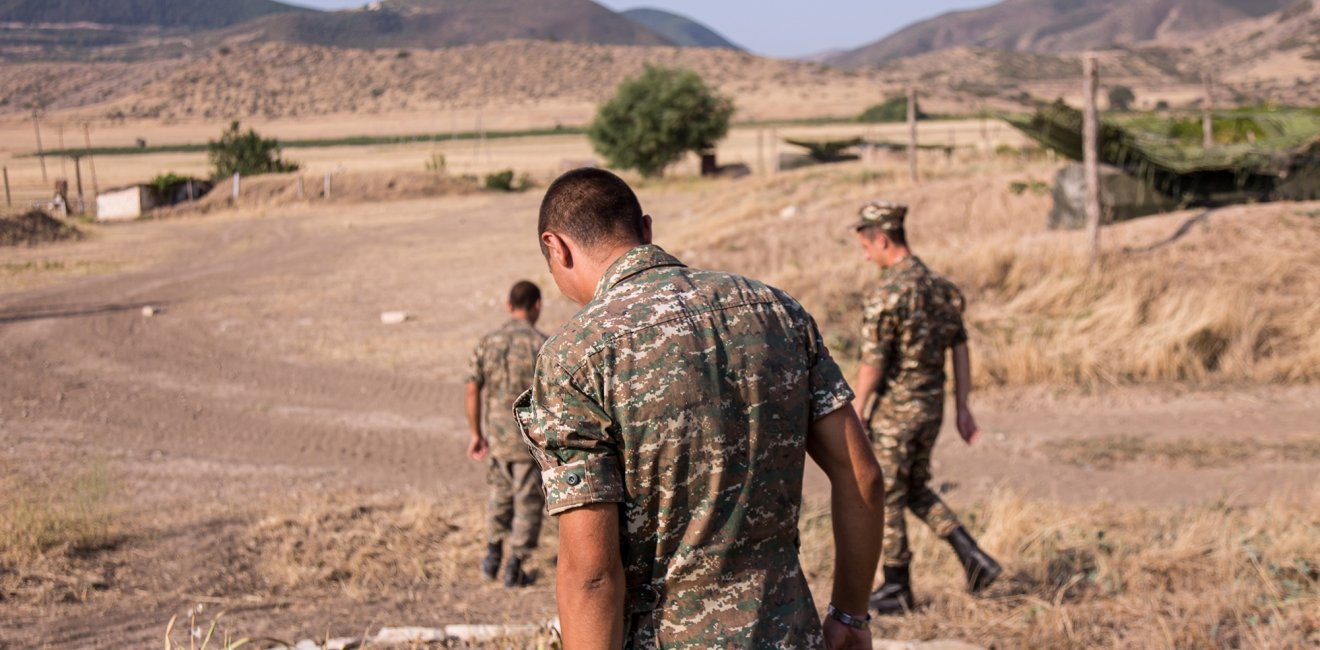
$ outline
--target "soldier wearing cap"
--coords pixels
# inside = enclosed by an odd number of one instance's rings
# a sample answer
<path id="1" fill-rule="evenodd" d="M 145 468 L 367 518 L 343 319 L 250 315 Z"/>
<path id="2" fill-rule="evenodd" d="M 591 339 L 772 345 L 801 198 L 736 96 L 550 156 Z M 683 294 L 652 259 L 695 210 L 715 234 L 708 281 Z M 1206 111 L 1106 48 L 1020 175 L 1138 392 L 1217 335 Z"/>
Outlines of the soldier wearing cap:
<path id="1" fill-rule="evenodd" d="M 514 400 L 531 386 L 537 354 L 547 338 L 535 326 L 541 311 L 541 291 L 535 284 L 521 280 L 511 288 L 507 305 L 510 318 L 505 324 L 483 337 L 470 358 L 467 386 L 466 412 L 472 432 L 467 455 L 472 459 L 487 462 L 488 504 L 488 550 L 480 565 L 482 574 L 491 581 L 497 577 L 503 558 L 504 542 L 509 541 L 510 556 L 504 566 L 503 583 L 510 588 L 533 583 L 534 575 L 525 569 L 525 562 L 538 545 L 544 504 L 539 471 L 522 438 L 512 411 Z"/>
<path id="2" fill-rule="evenodd" d="M 549 513 L 558 517 L 560 533 L 557 597 L 565 648 L 870 648 L 867 600 L 879 555 L 883 499 L 881 473 L 851 404 L 852 394 L 808 313 L 786 293 L 744 277 L 689 268 L 651 242 L 651 222 L 626 182 L 604 170 L 586 169 L 566 173 L 548 188 L 540 213 L 539 240 L 557 286 L 583 309 L 548 341 L 539 358 L 532 390 L 518 401 L 518 418 L 542 470 Z M 805 458 L 810 455 L 830 479 L 836 554 L 832 602 L 822 623 L 798 559 L 798 528 Z"/>
<path id="3" fill-rule="evenodd" d="M 886 499 L 883 552 L 884 584 L 871 596 L 871 608 L 879 614 L 896 614 L 911 610 L 914 604 L 909 569 L 911 555 L 906 532 L 905 511 L 909 510 L 951 544 L 965 570 L 968 589 L 974 594 L 988 587 L 1003 570 L 997 562 L 978 547 L 950 509 L 929 486 L 931 453 L 943 419 L 946 352 L 952 349 L 958 431 L 967 444 L 973 444 L 981 434 L 968 404 L 970 373 L 967 332 L 963 321 L 964 297 L 953 283 L 929 270 L 909 249 L 904 224 L 908 206 L 889 202 L 871 202 L 862 207 L 854 228 L 866 259 L 882 268 L 880 282 L 864 301 L 861 357 L 854 404 L 868 428 L 885 476 Z"/>

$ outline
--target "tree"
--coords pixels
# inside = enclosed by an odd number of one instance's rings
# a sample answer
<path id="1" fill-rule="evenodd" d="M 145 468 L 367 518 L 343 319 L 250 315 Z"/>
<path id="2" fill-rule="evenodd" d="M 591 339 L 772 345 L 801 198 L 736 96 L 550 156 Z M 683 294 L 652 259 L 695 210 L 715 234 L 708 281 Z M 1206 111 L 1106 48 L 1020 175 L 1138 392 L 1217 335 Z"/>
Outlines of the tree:
<path id="1" fill-rule="evenodd" d="M 283 160 L 280 156 L 281 149 L 278 140 L 262 138 L 254 129 L 249 128 L 246 133 L 241 132 L 240 121 L 233 121 L 218 141 L 208 141 L 208 158 L 214 170 L 214 178 L 220 178 L 238 173 L 244 175 L 255 175 L 267 173 L 279 173 L 297 171 L 300 167 L 299 163 Z"/>
<path id="2" fill-rule="evenodd" d="M 1111 88 L 1108 92 L 1109 105 L 1112 110 L 1121 111 L 1128 111 L 1136 98 L 1134 92 L 1129 86 L 1119 85 Z"/>
<path id="3" fill-rule="evenodd" d="M 666 167 L 681 159 L 686 152 L 708 149 L 727 135 L 734 107 L 731 101 L 712 92 L 695 72 L 683 69 L 668 69 L 648 65 L 640 77 L 628 79 L 620 85 L 614 98 L 602 106 L 587 133 L 596 151 L 607 159 L 611 166 L 623 169 L 635 169 L 648 178 L 661 175 Z"/>

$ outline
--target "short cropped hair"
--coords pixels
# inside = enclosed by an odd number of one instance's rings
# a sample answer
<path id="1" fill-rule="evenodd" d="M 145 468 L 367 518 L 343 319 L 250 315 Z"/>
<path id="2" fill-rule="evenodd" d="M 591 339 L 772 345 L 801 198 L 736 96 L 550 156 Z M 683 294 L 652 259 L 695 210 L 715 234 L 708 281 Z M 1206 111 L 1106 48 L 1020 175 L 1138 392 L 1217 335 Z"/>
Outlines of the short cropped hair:
<path id="1" fill-rule="evenodd" d="M 865 228 L 860 231 L 866 236 L 868 240 L 873 240 L 877 234 L 884 234 L 895 246 L 907 247 L 908 243 L 905 228 L 903 227 L 882 229 L 878 227 L 872 227 L 870 228 Z"/>
<path id="2" fill-rule="evenodd" d="M 509 295 L 509 304 L 513 309 L 524 310 L 529 310 L 535 306 L 541 299 L 541 292 L 538 286 L 531 282 L 523 280 L 516 283 L 511 289 Z"/>
<path id="3" fill-rule="evenodd" d="M 549 186 L 541 205 L 538 228 L 538 236 L 548 231 L 553 231 L 567 235 L 586 248 L 607 243 L 633 243 L 642 241 L 644 217 L 639 200 L 627 183 L 613 173 L 595 168 L 584 168 L 565 173 Z"/>

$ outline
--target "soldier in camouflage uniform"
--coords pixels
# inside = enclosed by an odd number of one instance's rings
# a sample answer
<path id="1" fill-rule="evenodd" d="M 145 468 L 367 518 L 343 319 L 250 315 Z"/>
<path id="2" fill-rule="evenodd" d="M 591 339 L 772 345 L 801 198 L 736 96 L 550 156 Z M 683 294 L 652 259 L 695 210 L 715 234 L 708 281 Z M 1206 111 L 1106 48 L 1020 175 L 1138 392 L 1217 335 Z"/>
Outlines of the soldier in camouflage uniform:
<path id="1" fill-rule="evenodd" d="M 518 419 L 543 472 L 548 511 L 560 520 L 558 602 L 566 647 L 695 648 L 775 648 L 871 647 L 865 605 L 878 559 L 882 494 L 878 467 L 850 403 L 852 394 L 808 313 L 786 293 L 744 277 L 691 269 L 650 242 L 651 223 L 630 188 L 610 172 L 591 169 L 569 172 L 551 186 L 541 207 L 541 242 L 557 286 L 584 309 L 548 341 L 538 362 L 533 389 L 518 401 Z M 832 605 L 823 627 L 798 560 L 798 524 L 805 456 L 809 453 L 832 479 L 838 556 Z"/>
<path id="2" fill-rule="evenodd" d="M 909 568 L 911 555 L 906 532 L 905 510 L 910 510 L 953 546 L 966 571 L 968 588 L 975 594 L 988 586 L 1001 572 L 1000 566 L 979 548 L 938 495 L 929 487 L 931 454 L 943 420 L 946 351 L 953 350 L 957 411 L 957 428 L 968 445 L 979 437 L 979 429 L 967 403 L 971 380 L 966 331 L 963 320 L 964 299 L 957 287 L 925 266 L 908 248 L 904 224 L 907 208 L 899 203 L 877 202 L 865 204 L 855 228 L 866 258 L 883 268 L 881 282 L 867 297 L 863 309 L 862 356 L 857 383 L 859 413 L 867 422 L 885 475 L 886 501 L 883 554 L 885 584 L 872 595 L 871 608 L 884 615 L 912 610 L 913 604 Z M 872 395 L 878 397 L 867 414 L 867 403 Z"/>
<path id="3" fill-rule="evenodd" d="M 510 290 L 508 310 L 512 318 L 501 327 L 483 337 L 471 356 L 466 399 L 467 413 L 472 435 L 468 451 L 470 459 L 488 462 L 487 481 L 490 489 L 488 504 L 488 553 L 481 563 L 481 571 L 490 580 L 496 579 L 503 556 L 503 544 L 507 537 L 510 542 L 510 558 L 505 565 L 504 584 L 511 587 L 530 584 L 535 577 L 523 568 L 527 558 L 538 545 L 544 504 L 539 472 L 523 441 L 512 411 L 514 400 L 531 386 L 537 354 L 547 338 L 534 327 L 541 311 L 541 292 L 535 284 L 523 280 Z"/>

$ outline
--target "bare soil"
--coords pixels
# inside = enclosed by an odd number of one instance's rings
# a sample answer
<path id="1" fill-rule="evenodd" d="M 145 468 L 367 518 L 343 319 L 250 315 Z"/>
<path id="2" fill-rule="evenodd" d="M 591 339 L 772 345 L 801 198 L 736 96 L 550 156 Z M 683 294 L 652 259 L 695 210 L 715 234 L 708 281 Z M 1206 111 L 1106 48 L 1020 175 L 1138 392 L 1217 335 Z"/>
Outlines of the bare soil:
<path id="1" fill-rule="evenodd" d="M 0 279 L 0 464 L 11 499 L 33 485 L 61 486 L 88 466 L 105 465 L 113 477 L 107 496 L 117 532 L 107 547 L 0 565 L 0 647 L 138 647 L 158 642 L 170 617 L 203 608 L 199 621 L 222 611 L 232 629 L 291 638 L 358 635 L 373 626 L 545 620 L 553 616 L 553 527 L 535 565 L 548 575 L 536 587 L 515 593 L 481 582 L 474 567 L 482 549 L 483 472 L 463 457 L 462 380 L 465 355 L 480 334 L 502 321 L 501 293 L 518 278 L 538 281 L 547 292 L 544 328 L 551 332 L 575 310 L 555 290 L 536 248 L 534 226 L 538 194 L 483 194 L 370 204 L 298 206 L 91 229 L 92 241 L 3 251 L 7 264 L 32 264 Z M 935 479 L 957 509 L 998 488 L 1063 503 L 1168 506 L 1217 500 L 1247 505 L 1315 486 L 1316 455 L 1223 454 L 1204 464 L 1118 453 L 1099 463 L 1059 453 L 1089 439 L 1092 449 L 1126 436 L 1175 446 L 1191 439 L 1246 450 L 1265 438 L 1314 445 L 1320 437 L 1320 387 L 1304 386 L 1112 388 L 1092 394 L 1050 388 L 1007 388 L 975 396 L 987 439 L 971 449 L 947 431 L 936 450 Z M 654 184 L 642 192 L 663 246 L 682 254 L 686 242 L 665 234 L 693 229 L 691 205 L 740 188 L 731 181 L 712 185 Z M 400 326 L 381 325 L 379 313 L 405 309 L 411 319 Z M 93 269 L 79 275 L 42 270 L 65 260 Z M 823 478 L 813 473 L 808 490 L 813 502 L 825 497 Z M 352 538 L 363 526 L 377 534 Z"/>

